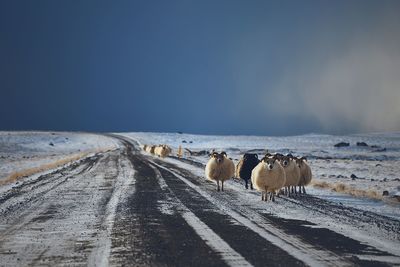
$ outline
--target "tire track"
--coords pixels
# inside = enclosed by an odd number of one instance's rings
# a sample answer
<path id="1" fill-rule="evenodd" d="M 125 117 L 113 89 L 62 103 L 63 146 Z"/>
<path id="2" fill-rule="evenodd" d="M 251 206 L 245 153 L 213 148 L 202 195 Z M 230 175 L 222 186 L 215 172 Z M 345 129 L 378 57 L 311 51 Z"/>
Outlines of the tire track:
<path id="1" fill-rule="evenodd" d="M 199 183 L 201 178 L 192 174 L 188 171 L 180 168 L 175 165 L 156 159 L 157 163 L 163 165 L 165 169 L 186 179 L 196 187 L 214 193 L 204 196 L 219 202 L 223 206 L 231 207 L 231 210 L 237 211 L 245 217 L 250 218 L 265 229 L 272 229 L 272 232 L 276 232 L 276 235 L 288 240 L 298 239 L 297 245 L 304 247 L 303 251 L 313 251 L 317 250 L 315 254 L 317 255 L 324 251 L 332 256 L 324 256 L 321 260 L 324 258 L 334 264 L 339 259 L 350 264 L 363 265 L 374 264 L 378 265 L 396 262 L 399 263 L 399 257 L 375 248 L 325 228 L 317 227 L 313 227 L 314 224 L 308 222 L 296 220 L 286 220 L 267 213 L 260 213 L 260 211 L 246 205 L 236 205 L 241 202 L 238 191 L 230 191 L 225 194 L 215 194 L 214 186 L 209 183 Z M 282 201 L 294 204 L 291 199 L 283 198 Z M 324 208 L 329 211 L 329 203 L 323 203 L 327 204 Z M 306 247 L 311 245 L 311 250 Z"/>
<path id="2" fill-rule="evenodd" d="M 168 186 L 166 181 L 158 168 L 155 165 L 153 168 L 155 171 L 161 188 L 169 192 L 171 196 L 169 201 L 174 203 L 175 208 L 179 215 L 183 217 L 186 222 L 192 227 L 198 236 L 203 240 L 216 252 L 221 255 L 222 259 L 230 266 L 253 266 L 248 262 L 227 243 L 220 237 L 201 220 L 187 207 L 177 198 L 172 189 Z"/>
<path id="3" fill-rule="evenodd" d="M 194 215 L 195 220 L 207 228 L 208 233 L 214 232 L 219 241 L 226 243 L 225 247 L 227 252 L 226 256 L 227 263 L 235 265 L 229 258 L 233 255 L 237 259 L 242 256 L 254 266 L 265 266 L 266 263 L 271 266 L 282 266 L 282 259 L 291 266 L 304 266 L 304 263 L 289 254 L 266 239 L 259 236 L 253 229 L 249 229 L 247 225 L 244 225 L 225 211 L 219 210 L 200 193 L 190 187 L 174 174 L 155 163 L 151 163 L 142 155 L 138 152 L 131 158 L 134 159 L 133 165 L 138 172 L 145 169 L 149 173 L 150 164 L 156 166 L 156 173 L 152 173 L 143 181 L 137 180 L 137 187 L 142 184 L 153 180 L 153 185 L 147 188 L 161 188 L 161 192 L 154 194 L 158 196 L 170 196 L 166 199 L 162 197 L 161 201 L 165 203 L 173 203 L 181 209 L 175 210 L 179 214 L 187 214 L 188 210 Z M 162 254 L 168 254 L 168 248 L 164 248 Z M 163 264 L 170 265 L 166 259 L 162 259 Z M 159 178 L 154 180 L 157 173 Z M 303 259 L 307 261 L 315 263 L 314 261 Z M 156 229 L 157 233 L 163 230 Z M 184 203 L 183 207 L 178 203 Z M 153 210 L 156 203 L 153 203 Z M 136 192 L 141 191 L 136 188 Z M 141 202 L 136 199 L 136 203 Z M 146 263 L 152 265 L 150 261 Z M 196 266 L 201 264 L 195 263 Z M 173 232 L 173 229 L 168 230 Z"/>
<path id="4" fill-rule="evenodd" d="M 243 214 L 242 210 L 228 202 L 223 203 L 219 200 L 184 177 L 164 166 L 154 163 L 163 170 L 164 177 L 168 177 L 167 171 L 170 173 L 169 177 L 181 180 L 187 186 L 202 196 L 205 202 L 200 205 L 207 208 L 210 204 L 205 203 L 216 204 L 221 211 L 243 227 L 242 231 L 247 231 L 246 236 L 252 235 L 248 232 L 253 232 L 253 236 L 249 238 L 251 242 L 249 245 L 252 249 L 257 248 L 256 251 L 269 245 L 267 253 L 259 253 L 266 257 L 261 263 L 267 262 L 272 265 L 278 266 L 282 264 L 282 258 L 286 264 L 291 266 L 296 265 L 301 265 L 303 261 L 307 265 L 313 266 L 322 265 L 329 265 L 333 266 L 339 264 L 342 266 L 351 265 L 347 260 L 327 251 L 317 250 L 311 246 L 304 243 L 291 236 L 287 235 L 269 224 L 256 213 L 248 214 Z M 243 247 L 239 251 L 245 255 L 248 253 Z M 258 244 L 253 242 L 258 239 L 263 239 Z M 224 240 L 228 240 L 229 236 L 224 236 Z M 257 264 L 256 258 L 254 258 L 255 263 Z M 242 244 L 245 240 L 240 240 Z M 260 245 L 262 241 L 264 244 Z"/>
<path id="5" fill-rule="evenodd" d="M 129 196 L 126 203 L 121 203 L 117 210 L 116 221 L 113 229 L 111 257 L 110 261 L 112 265 L 122 265 L 127 264 L 137 266 L 222 266 L 225 265 L 220 256 L 211 249 L 195 232 L 182 217 L 165 213 L 160 208 L 162 204 L 168 202 L 168 197 L 170 193 L 160 187 L 155 172 L 147 162 L 131 147 L 127 149 L 128 151 L 128 157 L 135 170 L 135 192 Z M 133 146 L 129 143 L 126 143 L 127 146 Z"/>
<path id="6" fill-rule="evenodd" d="M 13 209 L 0 219 L 1 228 L 0 233 L 0 253 L 2 260 L 1 265 L 7 266 L 26 265 L 85 265 L 92 250 L 98 242 L 99 236 L 108 230 L 102 227 L 104 219 L 108 217 L 103 207 L 108 203 L 113 191 L 115 180 L 118 176 L 117 164 L 120 156 L 117 151 L 100 154 L 39 178 L 19 187 L 19 192 L 12 197 L 6 196 L 8 204 L 4 203 L 0 204 L 0 208 L 11 203 L 23 203 L 18 206 L 11 205 Z"/>

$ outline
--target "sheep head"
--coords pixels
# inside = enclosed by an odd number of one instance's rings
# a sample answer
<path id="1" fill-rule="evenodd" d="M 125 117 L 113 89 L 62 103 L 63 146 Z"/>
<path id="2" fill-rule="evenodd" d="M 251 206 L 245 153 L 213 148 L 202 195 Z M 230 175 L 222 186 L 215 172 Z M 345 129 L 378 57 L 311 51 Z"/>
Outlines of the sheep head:
<path id="1" fill-rule="evenodd" d="M 243 156 L 243 160 L 245 161 L 249 160 L 250 161 L 256 160 L 254 159 L 258 160 L 258 156 L 257 154 L 245 153 Z"/>
<path id="2" fill-rule="evenodd" d="M 219 164 L 221 164 L 224 160 L 226 156 L 226 153 L 224 152 L 219 153 L 215 152 L 214 152 L 209 156 L 212 158 Z"/>
<path id="3" fill-rule="evenodd" d="M 302 158 L 296 158 L 296 164 L 300 167 L 304 165 L 307 160 L 305 157 L 300 157 Z"/>
<path id="4" fill-rule="evenodd" d="M 274 167 L 276 160 L 275 158 L 268 158 L 270 157 L 266 158 L 264 157 L 263 161 L 264 161 L 266 165 L 268 170 L 272 170 Z"/>
<path id="5" fill-rule="evenodd" d="M 280 160 L 282 164 L 283 167 L 287 167 L 290 163 L 292 159 L 293 158 L 286 156 L 284 156 L 280 158 Z"/>

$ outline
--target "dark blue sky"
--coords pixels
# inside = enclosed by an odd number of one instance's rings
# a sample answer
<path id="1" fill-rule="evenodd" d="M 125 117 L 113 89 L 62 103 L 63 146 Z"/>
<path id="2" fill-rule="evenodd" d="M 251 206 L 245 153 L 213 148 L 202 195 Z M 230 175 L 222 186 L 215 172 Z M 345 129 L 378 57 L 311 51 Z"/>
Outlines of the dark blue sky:
<path id="1" fill-rule="evenodd" d="M 234 134 L 289 135 L 313 132 L 336 133 L 400 130 L 400 15 L 400 1 L 218 1 L 30 1 L 0 0 L 0 130 L 73 130 L 96 131 L 180 131 L 205 134 Z"/>

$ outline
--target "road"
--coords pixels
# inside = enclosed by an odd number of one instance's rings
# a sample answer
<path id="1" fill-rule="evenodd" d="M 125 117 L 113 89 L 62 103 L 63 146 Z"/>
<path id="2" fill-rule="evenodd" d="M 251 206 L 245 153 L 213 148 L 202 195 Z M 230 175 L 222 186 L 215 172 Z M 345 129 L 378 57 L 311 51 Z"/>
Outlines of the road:
<path id="1" fill-rule="evenodd" d="M 338 266 L 385 266 L 400 265 L 400 246 L 382 250 L 378 239 L 375 246 L 306 220 L 296 220 L 279 217 L 272 210 L 280 208 L 308 212 L 327 221 L 342 222 L 346 225 L 354 225 L 361 231 L 373 226 L 376 232 L 382 232 L 395 244 L 400 244 L 400 221 L 372 213 L 341 206 L 312 196 L 305 196 L 300 199 L 281 198 L 277 203 L 265 203 L 265 208 L 250 203 L 246 198 L 246 192 L 228 186 L 226 192 L 216 192 L 214 184 L 195 174 L 191 170 L 167 161 L 143 154 L 135 141 L 125 137 L 113 135 L 120 143 L 120 149 L 96 154 L 34 178 L 22 180 L 11 189 L 0 195 L 0 266 L 54 266 L 61 265 L 118 266 L 122 265 L 137 266 Z M 197 169 L 202 167 L 200 163 L 187 160 L 180 161 Z"/>

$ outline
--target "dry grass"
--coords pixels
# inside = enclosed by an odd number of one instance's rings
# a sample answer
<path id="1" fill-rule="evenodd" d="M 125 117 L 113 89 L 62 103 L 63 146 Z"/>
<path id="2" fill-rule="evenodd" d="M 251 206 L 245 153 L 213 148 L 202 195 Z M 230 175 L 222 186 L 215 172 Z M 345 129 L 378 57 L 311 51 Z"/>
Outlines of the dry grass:
<path id="1" fill-rule="evenodd" d="M 358 189 L 352 186 L 347 185 L 343 183 L 335 182 L 337 183 L 330 183 L 325 181 L 317 180 L 313 180 L 311 184 L 313 186 L 318 188 L 329 189 L 336 192 L 344 193 L 349 194 L 353 196 L 360 197 L 364 197 L 374 199 L 382 200 L 382 195 L 378 192 L 374 190 L 369 189 L 367 190 L 362 189 Z"/>
<path id="2" fill-rule="evenodd" d="M 92 153 L 96 153 L 108 151 L 111 149 L 109 148 L 100 150 L 90 151 L 83 152 L 66 157 L 59 160 L 36 167 L 26 169 L 13 172 L 9 176 L 4 179 L 0 179 L 0 185 L 2 185 L 12 183 L 24 177 L 30 176 L 38 173 L 57 168 L 69 163 L 79 160 L 87 156 Z"/>

